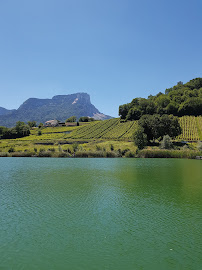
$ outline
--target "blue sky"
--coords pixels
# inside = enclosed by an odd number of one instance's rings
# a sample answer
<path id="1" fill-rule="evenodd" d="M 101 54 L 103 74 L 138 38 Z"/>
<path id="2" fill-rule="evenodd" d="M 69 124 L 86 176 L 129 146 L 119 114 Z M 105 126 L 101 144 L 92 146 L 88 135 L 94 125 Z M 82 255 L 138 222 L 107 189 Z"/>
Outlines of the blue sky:
<path id="1" fill-rule="evenodd" d="M 155 94 L 174 85 L 179 81 L 186 82 L 196 77 L 202 77 L 202 0 L 84 0 L 0 0 L 0 106 L 10 109 L 19 107 L 22 102 L 31 97 L 44 98 L 50 98 L 55 95 L 79 92 L 86 92 L 90 94 L 92 103 L 103 113 L 113 116 L 118 116 L 118 109 L 119 105 L 130 102 L 134 97 L 146 97 L 151 94 Z"/>

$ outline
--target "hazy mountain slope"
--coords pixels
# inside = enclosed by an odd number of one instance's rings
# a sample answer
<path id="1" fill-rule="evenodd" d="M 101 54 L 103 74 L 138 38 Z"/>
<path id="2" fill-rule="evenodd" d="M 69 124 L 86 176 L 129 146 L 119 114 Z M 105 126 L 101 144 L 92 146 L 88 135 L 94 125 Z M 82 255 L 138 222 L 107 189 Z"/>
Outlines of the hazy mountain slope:
<path id="1" fill-rule="evenodd" d="M 78 119 L 82 116 L 87 116 L 96 118 L 101 119 L 108 119 L 112 117 L 100 113 L 98 109 L 93 106 L 90 101 L 90 96 L 86 93 L 75 93 L 77 94 L 65 95 L 61 95 L 55 96 L 51 99 L 43 99 L 31 98 L 27 100 L 16 110 L 9 114 L 5 115 L 0 115 L 0 126 L 14 126 L 17 121 L 21 121 L 25 122 L 34 120 L 38 122 L 44 122 L 48 120 L 55 119 L 62 121 L 65 121 L 69 116 L 75 115 Z"/>
<path id="2" fill-rule="evenodd" d="M 6 115 L 14 111 L 16 110 L 9 110 L 2 107 L 0 107 L 0 115 Z"/>

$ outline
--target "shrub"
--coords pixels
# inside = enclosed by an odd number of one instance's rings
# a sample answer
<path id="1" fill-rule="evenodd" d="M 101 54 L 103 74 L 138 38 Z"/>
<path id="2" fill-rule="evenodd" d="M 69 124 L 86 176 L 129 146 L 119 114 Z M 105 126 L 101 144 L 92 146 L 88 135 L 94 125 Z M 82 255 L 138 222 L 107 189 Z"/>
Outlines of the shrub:
<path id="1" fill-rule="evenodd" d="M 14 147 L 10 147 L 8 151 L 10 153 L 16 152 L 15 151 Z"/>
<path id="2" fill-rule="evenodd" d="M 111 149 L 109 150 L 114 151 L 114 147 L 111 143 L 110 148 Z"/>
<path id="3" fill-rule="evenodd" d="M 97 145 L 96 144 L 96 149 L 97 151 L 101 151 L 101 147 Z"/>
<path id="4" fill-rule="evenodd" d="M 202 142 L 200 140 L 197 145 L 197 149 L 200 151 L 202 151 Z"/>
<path id="5" fill-rule="evenodd" d="M 44 127 L 43 126 L 43 123 L 41 123 L 37 126 L 40 128 Z"/>
<path id="6" fill-rule="evenodd" d="M 131 158 L 135 157 L 135 154 L 130 151 L 126 153 L 125 156 L 127 158 Z"/>
<path id="7" fill-rule="evenodd" d="M 163 138 L 162 142 L 161 140 L 160 148 L 163 149 L 171 149 L 173 147 L 171 139 L 169 135 L 165 135 Z"/>
<path id="8" fill-rule="evenodd" d="M 58 151 L 61 152 L 62 152 L 62 148 L 60 144 L 58 146 Z"/>
<path id="9" fill-rule="evenodd" d="M 62 158 L 66 157 L 70 157 L 70 155 L 69 154 L 64 152 L 60 152 L 59 154 L 58 152 L 58 157 Z"/>
<path id="10" fill-rule="evenodd" d="M 129 150 L 129 148 L 125 148 L 127 149 L 122 150 L 121 154 L 122 154 L 123 157 Z"/>
<path id="11" fill-rule="evenodd" d="M 40 130 L 38 130 L 38 136 L 41 136 L 42 135 L 42 131 Z"/>
<path id="12" fill-rule="evenodd" d="M 76 152 L 78 148 L 78 144 L 76 143 L 75 142 L 72 146 L 74 152 Z"/>
<path id="13" fill-rule="evenodd" d="M 117 154 L 114 152 L 106 152 L 105 155 L 105 157 L 109 158 L 113 158 L 117 157 Z"/>
<path id="14" fill-rule="evenodd" d="M 40 151 L 38 155 L 40 157 L 51 157 L 52 156 L 51 152 L 47 151 Z"/>
<path id="15" fill-rule="evenodd" d="M 68 122 L 76 122 L 76 116 L 72 116 L 68 118 L 68 120 L 67 118 L 65 122 L 67 123 Z"/>
<path id="16" fill-rule="evenodd" d="M 71 154 L 72 152 L 70 148 L 67 148 L 67 152 Z"/>
<path id="17" fill-rule="evenodd" d="M 55 148 L 49 148 L 48 151 L 55 152 Z"/>

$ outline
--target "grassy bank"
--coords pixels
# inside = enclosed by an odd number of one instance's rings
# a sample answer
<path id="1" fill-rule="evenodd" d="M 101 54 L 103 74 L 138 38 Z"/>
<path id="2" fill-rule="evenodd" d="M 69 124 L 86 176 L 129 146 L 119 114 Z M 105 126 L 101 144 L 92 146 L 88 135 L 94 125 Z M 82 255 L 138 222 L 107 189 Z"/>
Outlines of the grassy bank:
<path id="1" fill-rule="evenodd" d="M 196 157 L 197 156 L 202 156 L 202 151 L 192 150 L 171 150 L 155 149 L 151 150 L 147 149 L 142 149 L 144 150 L 139 151 L 137 155 L 137 157 L 142 158 L 178 158 L 195 159 Z"/>
<path id="2" fill-rule="evenodd" d="M 179 158 L 194 159 L 198 156 L 202 156 L 202 151 L 192 150 L 174 150 L 152 149 L 145 149 L 138 151 L 132 151 L 128 149 L 121 150 L 120 148 L 117 150 L 107 150 L 107 151 L 102 149 L 98 150 L 77 150 L 74 152 L 62 151 L 64 150 L 56 151 L 50 151 L 52 150 L 35 152 L 36 151 L 14 152 L 0 152 L 0 157 L 41 157 L 64 158 L 122 158 L 175 158 Z"/>

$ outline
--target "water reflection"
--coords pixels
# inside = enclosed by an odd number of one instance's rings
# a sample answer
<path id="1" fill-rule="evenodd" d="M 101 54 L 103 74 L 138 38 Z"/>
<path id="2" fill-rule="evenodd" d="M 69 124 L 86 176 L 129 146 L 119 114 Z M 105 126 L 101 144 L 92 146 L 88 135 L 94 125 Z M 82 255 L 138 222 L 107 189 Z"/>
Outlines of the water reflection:
<path id="1" fill-rule="evenodd" d="M 1 166 L 0 195 L 1 201 L 0 208 L 1 214 L 0 249 L 1 257 L 0 268 L 31 269 L 67 269 L 67 265 L 70 269 L 160 269 L 177 269 L 199 269 L 200 264 L 201 204 L 201 183 L 202 167 L 200 161 L 191 160 L 149 159 L 52 159 L 16 158 L 6 159 L 0 158 Z"/>

